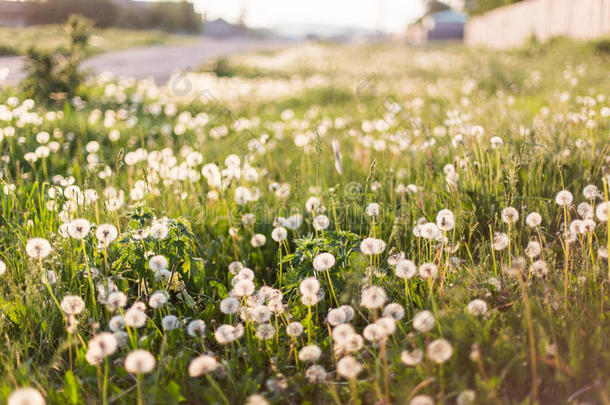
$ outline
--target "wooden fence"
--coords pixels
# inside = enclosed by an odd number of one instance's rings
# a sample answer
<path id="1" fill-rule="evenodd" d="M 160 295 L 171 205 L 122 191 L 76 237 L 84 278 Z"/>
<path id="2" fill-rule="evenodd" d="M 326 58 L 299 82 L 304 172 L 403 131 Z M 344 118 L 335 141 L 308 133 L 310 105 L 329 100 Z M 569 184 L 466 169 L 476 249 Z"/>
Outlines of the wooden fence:
<path id="1" fill-rule="evenodd" d="M 542 41 L 554 37 L 562 35 L 578 39 L 590 39 L 610 35 L 610 0 L 528 0 L 493 10 L 487 13 L 469 20 L 465 29 L 465 42 L 470 45 L 484 46 L 502 49 L 519 46 L 532 37 Z"/>

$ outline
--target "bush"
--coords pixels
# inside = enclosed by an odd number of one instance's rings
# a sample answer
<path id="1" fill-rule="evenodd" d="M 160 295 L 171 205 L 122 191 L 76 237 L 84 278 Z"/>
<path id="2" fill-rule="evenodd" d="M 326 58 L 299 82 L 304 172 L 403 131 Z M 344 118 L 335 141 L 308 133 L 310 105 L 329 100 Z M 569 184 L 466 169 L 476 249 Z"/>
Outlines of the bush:
<path id="1" fill-rule="evenodd" d="M 78 88 L 83 79 L 83 75 L 78 68 L 85 56 L 92 25 L 90 20 L 77 16 L 71 16 L 66 26 L 66 31 L 70 38 L 70 45 L 67 49 L 54 52 L 38 50 L 32 47 L 28 49 L 25 70 L 27 74 L 24 84 L 25 93 L 30 97 L 38 100 L 47 101 L 51 99 L 58 101 L 75 95 Z"/>

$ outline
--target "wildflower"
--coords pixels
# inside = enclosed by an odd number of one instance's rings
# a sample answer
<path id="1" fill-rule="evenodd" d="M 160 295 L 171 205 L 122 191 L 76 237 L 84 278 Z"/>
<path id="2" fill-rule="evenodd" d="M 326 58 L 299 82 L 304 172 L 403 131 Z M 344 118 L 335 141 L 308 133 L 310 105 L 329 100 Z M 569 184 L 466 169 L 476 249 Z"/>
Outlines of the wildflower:
<path id="1" fill-rule="evenodd" d="M 385 338 L 386 336 L 382 328 L 381 328 L 375 323 L 367 325 L 364 329 L 363 334 L 364 338 L 370 341 L 379 341 Z"/>
<path id="2" fill-rule="evenodd" d="M 571 204 L 573 200 L 573 196 L 572 193 L 566 190 L 561 190 L 556 196 L 555 201 L 557 205 L 564 206 Z"/>
<path id="3" fill-rule="evenodd" d="M 386 245 L 384 241 L 376 238 L 368 237 L 363 240 L 360 245 L 360 251 L 365 255 L 374 255 L 381 254 L 385 249 Z"/>
<path id="4" fill-rule="evenodd" d="M 417 267 L 412 261 L 407 259 L 404 259 L 399 261 L 396 265 L 395 269 L 395 273 L 397 277 L 406 279 L 410 279 L 416 275 L 417 271 Z"/>
<path id="5" fill-rule="evenodd" d="M 269 321 L 271 317 L 271 312 L 269 308 L 267 306 L 263 305 L 258 305 L 252 309 L 251 312 L 252 319 L 257 323 L 261 324 Z"/>
<path id="6" fill-rule="evenodd" d="M 127 296 L 123 292 L 119 291 L 112 291 L 108 296 L 105 302 L 106 307 L 109 311 L 113 312 L 120 307 L 124 307 L 127 303 Z"/>
<path id="7" fill-rule="evenodd" d="M 328 270 L 334 266 L 336 261 L 334 256 L 330 253 L 321 253 L 314 258 L 313 262 L 313 266 L 316 271 L 324 271 Z"/>
<path id="8" fill-rule="evenodd" d="M 508 224 L 512 224 L 516 222 L 519 218 L 519 212 L 513 207 L 508 207 L 504 209 L 503 210 L 501 214 L 502 220 L 502 221 Z"/>
<path id="9" fill-rule="evenodd" d="M 414 349 L 414 350 L 410 352 L 408 351 L 402 351 L 401 356 L 401 360 L 405 365 L 410 366 L 415 366 L 421 363 L 423 359 L 423 354 L 422 350 L 418 349 Z"/>
<path id="10" fill-rule="evenodd" d="M 223 299 L 220 304 L 220 309 L 223 314 L 235 314 L 237 311 L 239 307 L 239 301 L 236 299 L 232 297 L 228 297 L 224 299 Z"/>
<path id="11" fill-rule="evenodd" d="M 422 333 L 426 333 L 433 329 L 435 325 L 435 318 L 432 312 L 427 310 L 425 310 L 417 313 L 413 319 L 413 325 L 414 329 Z"/>
<path id="12" fill-rule="evenodd" d="M 39 260 L 46 258 L 50 253 L 52 249 L 50 243 L 46 239 L 42 238 L 33 238 L 28 241 L 26 245 L 26 252 L 30 258 L 34 259 Z"/>
<path id="13" fill-rule="evenodd" d="M 276 242 L 280 242 L 286 240 L 287 236 L 287 232 L 286 228 L 279 226 L 281 227 L 276 227 L 272 232 L 271 236 L 274 241 Z"/>
<path id="14" fill-rule="evenodd" d="M 305 206 L 306 210 L 309 212 L 314 212 L 318 211 L 321 205 L 320 199 L 318 197 L 312 196 L 306 201 Z"/>
<path id="15" fill-rule="evenodd" d="M 526 257 L 527 256 L 531 258 L 534 258 L 540 255 L 541 251 L 541 247 L 539 243 L 536 241 L 530 241 L 527 246 L 525 250 Z"/>
<path id="16" fill-rule="evenodd" d="M 366 214 L 371 217 L 375 217 L 379 216 L 380 212 L 381 209 L 379 204 L 375 203 L 370 203 L 366 208 Z"/>
<path id="17" fill-rule="evenodd" d="M 85 308 L 85 304 L 83 300 L 78 296 L 68 295 L 63 298 L 60 306 L 62 310 L 67 315 L 77 315 L 81 313 Z"/>
<path id="18" fill-rule="evenodd" d="M 383 288 L 378 286 L 370 286 L 363 289 L 361 295 L 361 305 L 366 308 L 371 309 L 375 309 L 379 308 L 383 306 L 386 300 L 386 294 Z"/>
<path id="19" fill-rule="evenodd" d="M 361 372 L 363 368 L 362 364 L 357 361 L 354 357 L 350 356 L 346 356 L 342 358 L 337 362 L 337 373 L 341 376 L 348 379 L 356 378 L 357 375 Z"/>
<path id="20" fill-rule="evenodd" d="M 531 212 L 526 218 L 526 222 L 527 226 L 532 227 L 532 228 L 540 225 L 542 221 L 542 218 L 540 214 L 536 212 Z"/>
<path id="21" fill-rule="evenodd" d="M 436 224 L 439 229 L 446 232 L 454 228 L 455 224 L 455 220 L 453 212 L 447 209 L 442 209 L 437 215 L 436 220 Z"/>
<path id="22" fill-rule="evenodd" d="M 488 307 L 486 302 L 480 299 L 476 299 L 472 301 L 467 305 L 467 311 L 472 314 L 477 316 L 484 315 L 487 311 Z"/>
<path id="23" fill-rule="evenodd" d="M 405 310 L 404 310 L 403 306 L 397 303 L 391 303 L 386 305 L 383 312 L 383 316 L 386 317 L 390 317 L 396 320 L 397 321 L 403 319 L 405 314 Z"/>
<path id="24" fill-rule="evenodd" d="M 296 215 L 289 216 L 286 220 L 285 227 L 292 230 L 296 230 L 302 225 L 303 221 L 303 216 L 299 214 L 294 214 Z"/>
<path id="25" fill-rule="evenodd" d="M 199 319 L 195 320 L 193 320 L 188 324 L 187 329 L 187 333 L 192 337 L 201 336 L 205 333 L 206 329 L 206 325 L 204 321 Z"/>
<path id="26" fill-rule="evenodd" d="M 457 398 L 456 403 L 458 405 L 468 405 L 473 404 L 476 399 L 476 393 L 472 390 L 465 390 L 460 393 Z"/>
<path id="27" fill-rule="evenodd" d="M 214 335 L 218 343 L 222 345 L 229 343 L 240 338 L 244 332 L 244 327 L 240 324 L 236 326 L 230 325 L 225 324 L 220 326 L 215 330 Z"/>
<path id="28" fill-rule="evenodd" d="M 140 373 L 144 374 L 152 372 L 156 364 L 156 360 L 154 356 L 149 352 L 145 350 L 140 349 L 131 352 L 126 356 L 124 365 L 126 370 L 131 373 L 137 374 Z"/>
<path id="29" fill-rule="evenodd" d="M 491 147 L 495 149 L 501 147 L 503 144 L 503 139 L 497 136 L 495 136 L 490 139 L 491 145 Z"/>
<path id="30" fill-rule="evenodd" d="M 438 270 L 438 266 L 436 264 L 432 263 L 425 263 L 419 266 L 419 276 L 423 279 L 430 279 L 435 277 Z"/>
<path id="31" fill-rule="evenodd" d="M 405 259 L 405 255 L 404 252 L 399 252 L 397 253 L 391 253 L 388 257 L 387 261 L 388 265 L 392 266 L 396 266 L 400 261 Z M 393 248 L 392 251 L 390 252 L 393 252 Z"/>
<path id="32" fill-rule="evenodd" d="M 320 284 L 318 280 L 316 278 L 312 277 L 307 277 L 300 283 L 299 287 L 299 291 L 304 295 L 317 295 L 320 289 Z"/>
<path id="33" fill-rule="evenodd" d="M 343 305 L 338 308 L 341 310 L 345 313 L 346 317 L 346 322 L 350 322 L 354 317 L 355 313 L 354 309 L 351 306 L 347 305 Z"/>
<path id="34" fill-rule="evenodd" d="M 244 267 L 243 263 L 239 261 L 234 261 L 229 264 L 228 268 L 230 272 L 230 273 L 235 275 L 241 271 Z"/>
<path id="35" fill-rule="evenodd" d="M 270 324 L 262 324 L 257 328 L 256 333 L 257 338 L 261 339 L 262 340 L 268 340 L 273 338 L 275 334 L 275 328 Z"/>
<path id="36" fill-rule="evenodd" d="M 80 219 L 75 219 L 69 223 L 68 232 L 71 237 L 75 239 L 84 239 L 88 234 L 90 230 L 91 226 L 89 222 L 85 219 L 79 218 Z"/>
<path id="37" fill-rule="evenodd" d="M 169 331 L 177 329 L 180 325 L 180 321 L 176 316 L 172 315 L 168 315 L 162 318 L 162 325 L 164 330 Z"/>
<path id="38" fill-rule="evenodd" d="M 108 246 L 111 243 L 118 237 L 118 232 L 115 226 L 108 224 L 102 224 L 97 227 L 96 231 L 96 235 L 97 239 L 101 242 L 104 247 Z"/>
<path id="39" fill-rule="evenodd" d="M 133 307 L 125 312 L 124 317 L 125 324 L 130 327 L 139 328 L 145 325 L 146 321 L 146 314 L 142 311 Z"/>
<path id="40" fill-rule="evenodd" d="M 153 271 L 158 272 L 159 272 L 168 268 L 168 261 L 164 256 L 160 255 L 154 255 L 156 256 L 152 256 L 149 260 L 149 266 Z"/>
<path id="41" fill-rule="evenodd" d="M 596 210 L 595 210 L 597 218 L 601 221 L 603 222 L 607 222 L 608 221 L 608 217 L 610 210 L 610 201 L 606 201 L 601 203 L 596 206 Z"/>
<path id="42" fill-rule="evenodd" d="M 322 352 L 320 348 L 316 345 L 309 345 L 302 348 L 299 352 L 298 357 L 300 361 L 307 362 L 316 362 L 320 357 Z"/>
<path id="43" fill-rule="evenodd" d="M 102 332 L 89 341 L 88 346 L 88 350 L 86 354 L 86 358 L 89 363 L 93 365 L 96 365 L 100 363 L 102 359 L 115 353 L 118 347 L 118 342 L 114 334 L 107 332 Z"/>
<path id="44" fill-rule="evenodd" d="M 313 222 L 313 226 L 317 231 L 321 231 L 327 229 L 329 225 L 329 220 L 327 216 L 323 215 L 318 215 L 314 218 Z"/>
<path id="45" fill-rule="evenodd" d="M 304 329 L 301 323 L 297 322 L 292 322 L 286 326 L 286 332 L 289 336 L 293 337 L 297 337 L 301 335 L 303 333 Z"/>
<path id="46" fill-rule="evenodd" d="M 190 377 L 196 377 L 213 372 L 218 368 L 218 361 L 212 356 L 206 355 L 202 355 L 195 358 L 190 362 L 188 369 L 188 373 Z"/>
<path id="47" fill-rule="evenodd" d="M 116 332 L 124 329 L 125 327 L 125 321 L 123 316 L 121 315 L 114 315 L 109 321 L 108 325 L 111 331 Z"/>
<path id="48" fill-rule="evenodd" d="M 245 405 L 269 405 L 269 402 L 261 395 L 257 394 L 253 394 L 249 396 L 248 395 L 247 401 L 246 399 Z"/>
<path id="49" fill-rule="evenodd" d="M 239 297 L 250 296 L 254 293 L 255 289 L 255 287 L 254 283 L 250 280 L 241 280 L 235 284 L 232 291 L 235 296 Z"/>
<path id="50" fill-rule="evenodd" d="M 330 310 L 327 316 L 327 320 L 330 325 L 335 326 L 343 323 L 346 322 L 346 315 L 344 311 L 339 308 L 335 308 Z"/>
<path id="51" fill-rule="evenodd" d="M 164 291 L 160 290 L 155 292 L 150 296 L 149 301 L 149 306 L 155 309 L 157 309 L 161 307 L 167 303 L 168 299 L 167 293 Z"/>
<path id="52" fill-rule="evenodd" d="M 434 362 L 440 364 L 446 362 L 451 357 L 453 353 L 453 349 L 450 343 L 445 339 L 440 338 L 433 341 L 428 345 L 427 350 L 427 354 L 430 359 Z"/>
<path id="53" fill-rule="evenodd" d="M 258 233 L 253 235 L 250 242 L 253 247 L 256 248 L 262 247 L 265 243 L 266 241 L 266 237 L 262 234 Z"/>
<path id="54" fill-rule="evenodd" d="M 495 233 L 492 241 L 492 245 L 493 249 L 497 251 L 501 251 L 507 248 L 509 243 L 509 238 L 507 234 L 503 233 Z"/>
<path id="55" fill-rule="evenodd" d="M 161 223 L 153 223 L 149 231 L 150 236 L 154 238 L 154 239 L 161 240 L 166 239 L 169 234 L 169 230 L 168 228 L 165 224 Z"/>
<path id="56" fill-rule="evenodd" d="M 3 275 L 4 274 L 6 270 L 6 266 L 4 262 L 0 261 L 0 275 Z"/>
<path id="57" fill-rule="evenodd" d="M 327 377 L 327 373 L 323 366 L 317 365 L 312 365 L 306 369 L 305 373 L 305 377 L 308 382 L 312 384 L 318 384 L 323 383 Z"/>
<path id="58" fill-rule="evenodd" d="M 45 401 L 43 397 L 36 389 L 28 387 L 23 388 L 18 388 L 11 393 L 8 398 L 7 405 L 45 405 Z"/>
<path id="59" fill-rule="evenodd" d="M 592 206 L 587 202 L 581 202 L 577 207 L 577 213 L 584 219 L 589 219 L 593 218 L 594 214 L 594 210 Z"/>
<path id="60" fill-rule="evenodd" d="M 534 274 L 537 277 L 541 278 L 547 275 L 548 273 L 548 268 L 547 263 L 541 260 L 536 260 L 538 261 L 533 262 L 530 267 L 530 273 Z"/>
<path id="61" fill-rule="evenodd" d="M 434 405 L 434 400 L 430 397 L 426 395 L 415 395 L 417 396 L 413 397 L 409 403 L 409 405 Z"/>
<path id="62" fill-rule="evenodd" d="M 585 198 L 589 200 L 593 200 L 597 198 L 600 194 L 599 190 L 596 185 L 590 184 L 586 186 L 585 186 L 583 190 L 583 194 Z"/>

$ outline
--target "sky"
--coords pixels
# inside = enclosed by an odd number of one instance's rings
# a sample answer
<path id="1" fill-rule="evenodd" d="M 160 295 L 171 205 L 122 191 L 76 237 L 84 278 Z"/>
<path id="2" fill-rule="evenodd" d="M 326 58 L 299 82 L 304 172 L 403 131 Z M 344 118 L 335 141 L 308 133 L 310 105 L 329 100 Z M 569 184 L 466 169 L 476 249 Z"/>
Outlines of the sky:
<path id="1" fill-rule="evenodd" d="M 424 9 L 423 0 L 192 0 L 198 12 L 207 12 L 208 19 L 215 19 L 220 17 L 230 22 L 237 22 L 245 5 L 247 10 L 245 20 L 246 24 L 253 27 L 261 27 L 272 28 L 279 25 L 300 24 L 309 24 L 372 29 L 380 29 L 387 32 L 402 32 L 408 24 L 422 15 Z"/>

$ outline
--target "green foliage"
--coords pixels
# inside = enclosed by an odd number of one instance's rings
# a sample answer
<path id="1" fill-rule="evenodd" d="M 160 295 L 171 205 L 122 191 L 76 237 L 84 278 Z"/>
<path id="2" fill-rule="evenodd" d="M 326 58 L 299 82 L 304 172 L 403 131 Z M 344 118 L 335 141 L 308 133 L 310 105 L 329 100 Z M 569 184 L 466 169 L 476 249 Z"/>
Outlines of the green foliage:
<path id="1" fill-rule="evenodd" d="M 65 29 L 70 40 L 68 48 L 62 51 L 52 52 L 43 51 L 32 48 L 28 50 L 25 68 L 27 76 L 24 82 L 24 90 L 28 96 L 40 100 L 55 100 L 59 101 L 75 96 L 79 86 L 84 78 L 83 73 L 79 71 L 79 66 L 86 56 L 86 50 L 91 28 L 90 22 L 82 17 L 72 16 L 67 23 Z"/>

